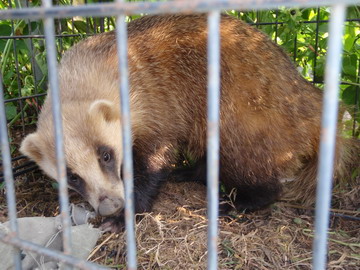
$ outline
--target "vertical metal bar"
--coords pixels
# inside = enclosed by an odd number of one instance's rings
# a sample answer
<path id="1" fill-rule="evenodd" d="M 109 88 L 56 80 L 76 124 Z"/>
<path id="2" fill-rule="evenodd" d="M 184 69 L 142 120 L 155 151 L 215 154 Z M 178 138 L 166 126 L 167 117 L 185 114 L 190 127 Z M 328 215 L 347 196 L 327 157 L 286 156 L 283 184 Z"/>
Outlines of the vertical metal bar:
<path id="1" fill-rule="evenodd" d="M 277 39 L 278 37 L 278 15 L 279 11 L 280 10 L 276 9 L 275 14 L 275 19 L 276 17 L 275 24 L 275 40 L 274 40 L 277 45 L 278 43 Z"/>
<path id="2" fill-rule="evenodd" d="M 57 73 L 57 63 L 55 39 L 54 22 L 53 18 L 44 18 L 44 24 L 45 38 L 46 44 L 49 79 L 51 95 L 52 110 L 54 127 L 56 152 L 57 168 L 57 176 L 59 184 L 59 195 L 61 214 L 63 229 L 63 245 L 65 254 L 70 255 L 71 253 L 71 238 L 70 225 L 69 202 L 67 184 L 66 165 L 63 145 L 61 107 L 58 78 Z M 43 3 L 44 7 L 51 7 L 52 3 L 51 0 L 44 0 Z"/>
<path id="3" fill-rule="evenodd" d="M 220 97 L 220 11 L 213 11 L 208 14 L 208 48 L 207 52 L 208 64 L 208 107 L 207 138 L 207 199 L 208 203 L 207 207 L 208 211 L 208 263 L 207 267 L 209 270 L 213 270 L 217 269 L 217 261 L 218 225 L 219 183 L 219 148 L 220 140 L 219 131 Z"/>
<path id="4" fill-rule="evenodd" d="M 31 37 L 27 44 L 30 46 L 30 55 L 31 69 L 33 74 L 34 82 L 34 93 L 37 94 L 38 94 L 38 84 L 39 78 L 37 77 L 38 71 L 39 68 L 35 65 L 37 65 L 34 54 L 34 45 L 33 38 Z M 33 33 L 32 26 L 31 27 L 32 20 L 28 19 L 27 21 L 28 25 L 28 30 L 29 34 L 32 34 Z M 37 98 L 35 98 L 36 104 L 35 108 L 37 116 L 39 113 L 39 99 Z M 26 0 L 26 7 L 29 8 L 29 0 Z"/>
<path id="5" fill-rule="evenodd" d="M 317 10 L 316 29 L 315 34 L 316 32 L 315 41 L 314 55 L 313 68 L 313 83 L 316 83 L 316 79 L 317 75 L 316 76 L 317 60 L 318 53 L 319 41 L 319 35 L 320 13 L 320 9 L 318 6 Z"/>
<path id="6" fill-rule="evenodd" d="M 22 90 L 20 78 L 21 76 L 19 70 L 19 66 L 18 55 L 17 51 L 16 42 L 19 40 L 14 38 L 13 43 L 14 58 L 16 75 L 17 80 L 18 90 L 18 97 L 21 98 L 22 97 L 22 93 L 21 88 Z M 25 129 L 24 112 L 23 100 L 21 99 L 19 99 L 18 103 L 20 104 L 20 111 L 22 126 L 22 130 L 23 134 L 25 133 Z M 14 33 L 14 24 L 12 20 L 12 36 Z"/>
<path id="7" fill-rule="evenodd" d="M 86 31 L 87 37 L 90 33 L 90 25 L 91 21 L 90 20 L 87 16 L 86 18 Z M 88 0 L 84 0 L 85 7 L 88 3 Z"/>
<path id="8" fill-rule="evenodd" d="M 128 55 L 127 32 L 127 26 L 124 15 L 118 15 L 116 23 L 117 45 L 120 79 L 120 96 L 121 104 L 120 106 L 121 112 L 123 152 L 124 157 L 123 162 L 123 180 L 125 192 L 125 223 L 127 247 L 127 268 L 131 270 L 137 269 L 136 247 L 135 234 L 134 200 L 133 166 L 132 144 L 131 131 L 131 125 L 129 101 Z M 122 2 L 122 0 L 117 0 L 118 2 Z"/>
<path id="9" fill-rule="evenodd" d="M 10 146 L 9 145 L 7 127 L 6 123 L 7 123 L 6 119 L 4 97 L 2 75 L 0 73 L 0 129 L 1 149 L 3 164 L 2 162 L 3 167 L 7 193 L 6 194 L 8 207 L 8 211 L 10 220 L 10 227 L 11 231 L 14 236 L 18 236 L 18 232 L 17 215 L 15 194 L 14 181 L 11 162 Z M 16 248 L 14 256 L 15 270 L 21 270 L 21 261 L 20 250 Z"/>
<path id="10" fill-rule="evenodd" d="M 260 18 L 259 20 L 260 16 L 260 10 L 256 10 L 256 24 L 255 22 L 256 28 L 258 28 L 259 30 L 260 26 Z"/>
<path id="11" fill-rule="evenodd" d="M 23 96 L 22 95 L 21 88 L 22 90 L 20 79 L 21 76 L 19 70 L 19 66 L 18 55 L 17 50 L 16 43 L 18 40 L 19 39 L 15 39 L 12 41 L 14 56 L 15 68 L 17 81 L 18 89 L 18 97 L 20 98 Z M 23 101 L 20 99 L 18 102 L 20 106 L 20 111 L 22 126 L 22 132 L 24 135 L 25 131 L 24 112 L 24 110 Z M 11 20 L 11 35 L 15 35 L 15 27 L 14 20 Z M 15 2 L 16 8 L 20 8 L 19 4 L 16 0 Z M 9 0 L 9 8 L 12 8 L 11 1 L 12 0 Z"/>
<path id="12" fill-rule="evenodd" d="M 359 58 L 358 65 L 358 76 L 356 81 L 358 85 L 356 88 L 355 97 L 355 103 L 353 113 L 353 121 L 352 136 L 355 137 L 356 135 L 356 116 L 359 111 L 359 103 L 360 87 L 359 82 L 360 84 L 360 60 Z"/>
<path id="13" fill-rule="evenodd" d="M 293 62 L 296 63 L 297 55 L 297 33 L 295 33 L 294 44 L 294 51 Z"/>
<path id="14" fill-rule="evenodd" d="M 325 78 L 325 87 L 323 108 L 319 166 L 317 178 L 318 178 L 316 205 L 315 236 L 313 246 L 314 257 L 313 260 L 313 270 L 322 270 L 326 268 L 327 238 L 327 233 L 329 225 L 329 211 L 331 199 L 333 168 L 335 149 L 338 105 L 339 76 L 341 69 L 342 38 L 346 8 L 346 5 L 340 3 L 331 7 L 331 17 L 329 25 L 329 42 Z"/>

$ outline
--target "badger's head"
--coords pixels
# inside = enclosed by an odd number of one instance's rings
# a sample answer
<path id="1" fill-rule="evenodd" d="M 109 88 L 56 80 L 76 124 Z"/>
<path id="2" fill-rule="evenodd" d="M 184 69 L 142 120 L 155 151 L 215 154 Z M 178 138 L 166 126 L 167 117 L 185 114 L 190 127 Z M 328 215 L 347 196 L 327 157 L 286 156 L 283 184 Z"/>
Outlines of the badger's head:
<path id="1" fill-rule="evenodd" d="M 62 107 L 62 114 L 64 146 L 67 166 L 68 186 L 82 195 L 93 207 L 101 216 L 109 216 L 118 213 L 124 206 L 124 189 L 121 175 L 122 153 L 122 140 L 120 124 L 120 114 L 118 105 L 106 100 L 97 100 L 93 102 L 66 102 Z M 20 151 L 35 161 L 46 174 L 55 179 L 57 178 L 56 168 L 55 143 L 52 120 L 52 116 L 48 104 L 45 104 L 39 119 L 37 131 L 27 136 L 22 143 Z"/>

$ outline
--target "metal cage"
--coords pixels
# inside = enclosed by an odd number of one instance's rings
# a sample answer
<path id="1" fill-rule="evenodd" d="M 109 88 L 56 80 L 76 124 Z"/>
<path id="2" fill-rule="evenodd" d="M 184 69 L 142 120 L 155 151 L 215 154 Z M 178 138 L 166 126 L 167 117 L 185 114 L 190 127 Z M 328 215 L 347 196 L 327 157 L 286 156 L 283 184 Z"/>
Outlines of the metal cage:
<path id="1" fill-rule="evenodd" d="M 240 10 L 276 8 L 280 6 L 289 7 L 311 7 L 331 5 L 331 16 L 329 26 L 329 39 L 325 78 L 325 87 L 319 169 L 318 174 L 318 190 L 316 206 L 316 232 L 313 249 L 314 256 L 313 263 L 314 269 L 325 269 L 326 265 L 327 243 L 327 233 L 328 229 L 332 171 L 333 164 L 338 104 L 339 77 L 341 66 L 342 36 L 346 7 L 350 5 L 360 5 L 360 0 L 346 0 L 342 1 L 328 0 L 307 1 L 291 0 L 282 0 L 278 1 L 270 0 L 259 1 L 243 0 L 206 0 L 184 1 L 154 2 L 126 2 L 119 0 L 113 3 L 90 4 L 75 6 L 53 6 L 51 0 L 45 0 L 41 7 L 30 7 L 0 10 L 0 20 L 13 20 L 18 19 L 37 20 L 43 20 L 44 26 L 50 86 L 52 90 L 53 118 L 55 124 L 57 167 L 59 186 L 59 193 L 63 223 L 63 228 L 64 253 L 59 253 L 23 240 L 18 237 L 16 206 L 14 191 L 14 175 L 12 167 L 4 104 L 14 100 L 4 100 L 3 82 L 0 83 L 0 128 L 3 174 L 6 184 L 8 208 L 11 225 L 11 233 L 7 234 L 0 233 L 0 240 L 19 249 L 14 258 L 16 269 L 21 269 L 20 249 L 29 250 L 49 256 L 81 269 L 101 269 L 101 266 L 79 260 L 71 256 L 71 242 L 65 159 L 62 142 L 61 107 L 59 101 L 59 94 L 57 76 L 57 59 L 54 18 L 71 18 L 76 16 L 95 17 L 116 16 L 117 47 L 119 54 L 119 68 L 121 75 L 120 95 L 121 101 L 124 156 L 125 209 L 126 215 L 132 217 L 126 219 L 127 269 L 137 269 L 133 197 L 133 177 L 129 99 L 128 91 L 129 87 L 127 61 L 127 31 L 125 19 L 125 15 L 140 14 L 207 12 L 209 33 L 208 42 L 208 153 L 208 228 L 208 269 L 217 269 L 218 215 L 219 131 L 219 117 L 220 73 L 219 68 L 220 54 L 219 23 L 221 10 Z M 19 102 L 27 98 L 39 98 L 46 93 L 37 93 L 31 96 L 19 96 Z M 28 163 L 29 167 L 20 173 L 36 168 L 33 163 Z M 14 33 L 10 36 L 0 38 L 22 38 Z M 37 34 L 29 33 L 29 38 L 40 38 Z M 64 36 L 74 37 L 78 35 L 70 33 Z M 104 21 L 100 21 L 101 27 L 105 30 Z M 4 74 L 0 74 L 1 81 Z"/>

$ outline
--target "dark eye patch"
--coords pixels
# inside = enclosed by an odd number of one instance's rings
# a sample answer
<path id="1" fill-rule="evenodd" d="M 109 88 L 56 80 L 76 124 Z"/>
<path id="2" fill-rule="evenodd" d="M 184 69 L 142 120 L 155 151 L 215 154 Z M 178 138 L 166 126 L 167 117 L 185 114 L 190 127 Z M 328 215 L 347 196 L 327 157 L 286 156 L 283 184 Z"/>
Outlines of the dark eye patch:
<path id="1" fill-rule="evenodd" d="M 68 186 L 76 191 L 83 196 L 85 196 L 85 181 L 78 175 L 74 173 L 73 173 L 71 169 L 67 168 L 67 178 Z"/>
<path id="2" fill-rule="evenodd" d="M 102 145 L 97 148 L 98 161 L 101 169 L 105 172 L 108 173 L 112 173 L 116 175 L 117 176 L 116 170 L 117 164 L 114 150 L 111 147 Z"/>

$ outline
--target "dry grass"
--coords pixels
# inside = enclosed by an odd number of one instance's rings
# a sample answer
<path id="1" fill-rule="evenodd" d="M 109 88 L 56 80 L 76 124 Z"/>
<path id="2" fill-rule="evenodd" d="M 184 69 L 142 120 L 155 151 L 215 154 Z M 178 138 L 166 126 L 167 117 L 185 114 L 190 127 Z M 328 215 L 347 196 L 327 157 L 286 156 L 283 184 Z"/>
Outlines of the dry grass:
<path id="1" fill-rule="evenodd" d="M 219 269 L 311 269 L 312 251 L 312 242 L 314 237 L 313 224 L 313 210 L 299 205 L 291 205 L 285 202 L 278 202 L 269 209 L 250 214 L 237 214 L 231 217 L 221 217 L 219 221 Z M 142 219 L 137 224 L 136 228 L 138 260 L 139 269 L 205 269 L 207 257 L 206 194 L 205 187 L 195 183 L 168 183 L 164 188 L 151 213 L 144 214 Z M 332 217 L 329 238 L 329 248 L 328 269 L 360 269 L 360 221 L 337 217 Z M 16 182 L 18 216 L 53 216 L 58 214 L 57 192 L 48 180 L 37 173 L 26 177 L 18 178 Z M 96 251 L 90 256 L 90 260 L 101 264 L 120 269 L 125 267 L 126 259 L 126 251 L 124 243 L 124 234 L 114 234 L 106 233 L 99 241 Z M 335 192 L 333 199 L 334 212 L 340 213 L 355 217 L 360 217 L 360 189 L 359 181 L 350 187 L 340 188 Z M 7 214 L 5 196 L 0 196 L 0 221 L 5 221 Z M 76 194 L 71 194 L 71 200 L 77 202 L 82 201 Z"/>

